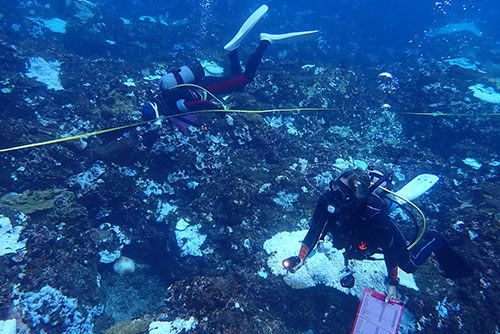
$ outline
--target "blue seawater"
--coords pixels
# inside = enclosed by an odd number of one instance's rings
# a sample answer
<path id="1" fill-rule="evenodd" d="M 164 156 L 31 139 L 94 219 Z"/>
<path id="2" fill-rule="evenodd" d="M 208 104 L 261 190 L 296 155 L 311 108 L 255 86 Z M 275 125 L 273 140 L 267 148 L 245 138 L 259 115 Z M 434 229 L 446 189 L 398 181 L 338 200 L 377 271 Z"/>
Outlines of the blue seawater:
<path id="1" fill-rule="evenodd" d="M 436 259 L 432 257 L 412 275 L 400 272 L 399 298 L 406 304 L 398 333 L 499 333 L 500 310 L 498 276 L 500 195 L 500 7 L 497 0 L 379 1 L 343 0 L 267 1 L 268 11 L 242 41 L 236 55 L 223 49 L 250 15 L 264 3 L 247 0 L 9 0 L 0 7 L 0 332 L 59 333 L 351 333 L 364 287 L 386 293 L 384 261 L 349 260 L 356 282 L 351 290 L 339 285 L 345 271 L 339 237 L 329 227 L 317 232 L 327 235 L 322 247 L 294 274 L 284 271 L 281 260 L 297 255 L 314 216 L 336 223 L 333 215 L 314 211 L 320 198 L 342 169 L 355 168 L 397 171 L 388 187 L 395 192 L 420 174 L 436 174 L 440 181 L 415 201 L 420 211 L 405 204 L 409 212 L 395 211 L 395 223 L 408 241 L 427 242 L 422 213 L 428 230 L 438 230 L 474 270 L 473 276 L 455 280 L 446 279 Z M 157 82 L 169 72 L 176 81 L 183 65 L 196 69 L 198 62 L 210 82 L 195 81 L 207 90 L 191 87 L 160 91 Z M 260 33 L 281 34 L 308 30 L 320 31 L 306 39 L 277 41 L 261 46 Z M 148 100 L 162 104 L 163 119 L 145 123 L 143 117 Z M 225 75 L 232 76 L 223 86 L 211 85 Z M 239 70 L 250 71 L 256 67 L 255 77 L 242 77 Z M 127 270 L 115 270 L 116 261 L 127 264 Z M 179 118 L 187 110 L 190 117 Z"/>

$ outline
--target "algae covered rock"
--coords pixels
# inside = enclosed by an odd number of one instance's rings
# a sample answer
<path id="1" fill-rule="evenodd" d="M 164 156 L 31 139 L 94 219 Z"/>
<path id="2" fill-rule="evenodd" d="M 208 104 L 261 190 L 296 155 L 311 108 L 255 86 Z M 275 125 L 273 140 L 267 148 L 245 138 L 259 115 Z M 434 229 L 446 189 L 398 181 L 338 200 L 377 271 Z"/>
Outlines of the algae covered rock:
<path id="1" fill-rule="evenodd" d="M 53 189 L 39 190 L 35 191 L 27 190 L 22 193 L 17 193 L 13 192 L 6 194 L 0 198 L 0 207 L 4 207 L 22 212 L 26 214 L 31 214 L 35 212 L 51 209 L 55 206 L 57 201 L 65 191 L 64 189 L 54 188 Z"/>
<path id="2" fill-rule="evenodd" d="M 140 319 L 136 319 L 129 321 L 120 322 L 114 325 L 108 329 L 103 332 L 106 334 L 134 334 L 147 333 L 149 325 L 151 321 L 146 318 L 142 318 Z"/>
<path id="3" fill-rule="evenodd" d="M 12 192 L 4 195 L 0 198 L 0 207 L 7 208 L 12 210 L 21 212 L 27 215 L 44 212 L 52 221 L 68 221 L 75 220 L 79 218 L 88 216 L 87 210 L 83 206 L 76 202 L 76 195 L 72 192 L 65 189 L 53 188 L 54 189 L 38 190 L 35 191 L 27 190 L 21 193 Z"/>

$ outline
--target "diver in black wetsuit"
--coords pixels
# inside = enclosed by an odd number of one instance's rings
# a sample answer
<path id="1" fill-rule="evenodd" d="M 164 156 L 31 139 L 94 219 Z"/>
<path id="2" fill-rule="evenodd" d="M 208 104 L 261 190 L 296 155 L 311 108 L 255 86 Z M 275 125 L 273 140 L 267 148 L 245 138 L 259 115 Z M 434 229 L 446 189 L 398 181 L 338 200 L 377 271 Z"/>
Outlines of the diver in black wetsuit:
<path id="1" fill-rule="evenodd" d="M 197 62 L 187 66 L 183 66 L 176 70 L 168 72 L 159 81 L 159 93 L 143 106 L 142 112 L 144 120 L 152 120 L 164 116 L 182 113 L 191 113 L 186 115 L 173 118 L 169 118 L 179 129 L 183 130 L 194 124 L 199 115 L 193 112 L 202 110 L 219 109 L 221 108 L 207 99 L 211 98 L 204 89 L 208 90 L 211 94 L 221 94 L 233 92 L 241 89 L 247 84 L 253 81 L 258 66 L 266 49 L 271 43 L 283 41 L 316 34 L 318 30 L 296 32 L 281 34 L 274 34 L 260 33 L 260 42 L 255 52 L 251 55 L 243 73 L 238 58 L 238 48 L 241 42 L 260 19 L 268 10 L 267 5 L 262 5 L 247 19 L 234 37 L 224 48 L 229 54 L 231 73 L 223 77 L 205 76 L 202 66 Z M 175 87 L 183 84 L 193 84 L 203 87 L 203 89 L 191 86 Z"/>
<path id="2" fill-rule="evenodd" d="M 377 181 L 370 186 L 370 177 L 368 173 L 360 169 L 344 171 L 337 180 L 330 183 L 330 190 L 324 193 L 319 200 L 314 211 L 310 228 L 303 242 L 298 256 L 291 257 L 283 261 L 284 268 L 293 273 L 299 269 L 318 243 L 329 231 L 332 235 L 334 247 L 345 250 L 344 254 L 346 267 L 349 259 L 369 259 L 374 253 L 383 253 L 388 273 L 388 293 L 386 299 L 396 298 L 397 293 L 396 288 L 399 282 L 398 275 L 398 267 L 408 273 L 413 273 L 434 253 L 446 275 L 450 278 L 458 278 L 472 275 L 472 271 L 465 261 L 455 252 L 451 248 L 446 240 L 434 231 L 430 231 L 427 242 L 420 242 L 419 247 L 408 250 L 406 241 L 393 220 L 388 214 L 390 206 L 385 198 L 374 190 L 380 185 Z M 354 283 L 353 276 L 346 275 L 347 280 L 341 281 L 342 286 L 350 288 Z"/>

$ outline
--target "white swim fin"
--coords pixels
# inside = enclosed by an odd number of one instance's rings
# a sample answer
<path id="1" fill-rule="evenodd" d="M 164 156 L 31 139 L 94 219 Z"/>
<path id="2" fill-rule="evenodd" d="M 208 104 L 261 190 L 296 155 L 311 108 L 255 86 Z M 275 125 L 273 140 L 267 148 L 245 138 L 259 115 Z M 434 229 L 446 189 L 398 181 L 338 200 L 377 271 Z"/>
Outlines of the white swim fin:
<path id="1" fill-rule="evenodd" d="M 268 10 L 268 6 L 264 4 L 261 6 L 248 17 L 232 40 L 225 45 L 224 49 L 228 51 L 232 51 L 238 48 L 241 42 L 262 17 Z"/>
<path id="2" fill-rule="evenodd" d="M 396 194 L 411 201 L 419 197 L 427 191 L 434 186 L 435 183 L 439 180 L 438 176 L 430 174 L 421 174 L 415 178 L 398 191 L 397 190 Z M 407 202 L 396 196 L 395 201 L 399 204 L 403 204 Z"/>
<path id="3" fill-rule="evenodd" d="M 295 32 L 280 34 L 275 34 L 261 33 L 260 35 L 260 39 L 262 40 L 266 40 L 272 43 L 274 42 L 289 41 L 295 41 L 305 39 L 313 36 L 319 32 L 319 30 L 314 30 L 310 31 L 305 31 Z"/>

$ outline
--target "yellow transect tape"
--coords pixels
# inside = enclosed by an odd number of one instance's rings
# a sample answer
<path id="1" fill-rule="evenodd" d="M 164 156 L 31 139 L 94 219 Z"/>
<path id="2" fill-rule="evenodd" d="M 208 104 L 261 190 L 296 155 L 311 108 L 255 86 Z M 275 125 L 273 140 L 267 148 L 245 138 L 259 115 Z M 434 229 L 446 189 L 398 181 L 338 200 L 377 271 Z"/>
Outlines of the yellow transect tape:
<path id="1" fill-rule="evenodd" d="M 0 149 L 0 153 L 12 151 L 40 146 L 57 143 L 72 140 L 78 139 L 84 137 L 92 136 L 128 128 L 142 125 L 151 122 L 149 121 L 140 122 L 128 125 L 97 131 L 92 132 L 83 134 L 56 139 L 43 142 L 33 143 L 4 149 Z"/>
<path id="2" fill-rule="evenodd" d="M 459 114 L 451 113 L 429 113 L 409 112 L 400 112 L 395 114 L 407 115 L 428 116 L 456 116 L 458 117 L 469 116 L 479 117 L 484 116 L 500 116 L 500 113 L 495 113 L 475 114 L 471 114 L 457 113 Z"/>
<path id="3" fill-rule="evenodd" d="M 221 104 L 224 109 L 220 109 L 204 110 L 180 113 L 172 115 L 164 116 L 165 119 L 193 114 L 202 113 L 263 113 L 282 112 L 305 111 L 360 111 L 354 109 L 332 108 L 282 108 L 258 110 L 238 110 L 226 109 L 222 101 L 219 99 L 212 93 L 203 87 L 195 84 L 182 84 L 168 88 L 171 89 L 182 87 L 194 87 L 202 90 Z M 42 142 L 34 143 L 13 147 L 2 149 L 0 149 L 0 153 L 41 146 L 57 143 L 105 133 L 142 125 L 155 121 L 151 120 L 149 121 L 143 121 L 132 124 L 96 131 L 73 136 L 66 137 Z M 500 114 L 484 114 L 480 115 L 466 114 L 453 114 L 431 113 L 422 113 L 402 112 L 394 114 L 407 115 L 432 116 L 499 116 Z"/>
<path id="4" fill-rule="evenodd" d="M 200 113 L 255 113 L 259 114 L 261 113 L 307 111 L 358 111 L 356 110 L 338 108 L 321 108 L 300 107 L 296 108 L 282 108 L 258 110 L 244 110 L 222 109 L 216 109 L 204 110 L 180 113 L 162 117 L 165 119 Z M 123 129 L 143 125 L 151 122 L 155 120 L 150 120 L 112 128 L 66 137 L 42 142 L 34 143 L 13 147 L 2 149 L 0 149 L 0 153 L 41 146 L 67 141 L 110 132 Z M 432 116 L 500 116 L 500 114 L 487 114 L 481 115 L 459 114 L 445 114 L 423 113 L 398 113 L 396 114 L 409 115 Z"/>
<path id="5" fill-rule="evenodd" d="M 157 120 L 149 120 L 112 128 L 72 136 L 41 142 L 34 143 L 13 147 L 2 149 L 0 149 L 0 153 L 41 146 L 87 137 L 124 129 L 147 124 Z M 311 111 L 315 110 L 319 111 L 330 110 L 340 110 L 342 109 L 328 108 L 291 108 L 287 109 L 278 109 L 256 110 L 240 110 L 222 109 L 204 110 L 180 113 L 161 117 L 165 119 L 201 113 L 222 113 L 220 112 L 229 113 L 263 113 L 280 112 L 303 111 Z"/>

